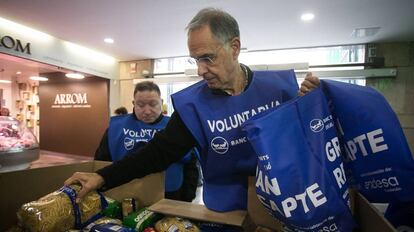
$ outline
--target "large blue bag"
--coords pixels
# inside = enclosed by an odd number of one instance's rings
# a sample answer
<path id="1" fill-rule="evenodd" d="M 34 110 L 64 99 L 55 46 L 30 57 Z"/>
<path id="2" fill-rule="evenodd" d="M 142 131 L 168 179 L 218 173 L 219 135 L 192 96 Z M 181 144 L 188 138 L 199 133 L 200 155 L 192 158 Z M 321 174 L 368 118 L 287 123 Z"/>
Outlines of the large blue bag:
<path id="1" fill-rule="evenodd" d="M 370 87 L 366 87 L 334 81 L 326 80 L 321 80 L 321 86 L 326 96 L 328 97 L 331 110 L 337 123 L 338 133 L 346 155 L 345 169 L 348 177 L 352 178 L 351 182 L 370 202 L 397 202 L 410 201 L 414 200 L 414 162 L 406 140 L 398 120 L 395 114 L 383 96 Z"/>
<path id="2" fill-rule="evenodd" d="M 351 231 L 355 224 L 348 206 L 349 202 L 348 188 L 340 155 L 340 147 L 333 120 L 328 108 L 325 97 L 319 88 L 302 97 L 296 98 L 271 111 L 269 111 L 252 118 L 243 124 L 243 130 L 247 131 L 247 136 L 258 157 L 258 163 L 256 175 L 256 192 L 260 201 L 271 214 L 291 230 L 298 231 Z"/>

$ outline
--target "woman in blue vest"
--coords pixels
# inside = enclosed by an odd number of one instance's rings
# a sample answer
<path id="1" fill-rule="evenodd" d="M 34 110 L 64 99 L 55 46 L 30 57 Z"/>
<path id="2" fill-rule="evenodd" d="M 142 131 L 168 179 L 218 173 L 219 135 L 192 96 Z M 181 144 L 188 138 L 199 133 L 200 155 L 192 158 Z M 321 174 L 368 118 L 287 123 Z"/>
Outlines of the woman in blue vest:
<path id="1" fill-rule="evenodd" d="M 155 83 L 148 81 L 137 83 L 134 90 L 133 113 L 111 117 L 109 127 L 106 131 L 95 153 L 95 160 L 110 161 L 119 161 L 126 155 L 130 153 L 135 153 L 153 138 L 155 133 L 164 128 L 168 124 L 169 117 L 162 115 L 162 101 L 160 95 L 160 89 Z M 198 172 L 195 155 L 191 152 L 180 161 L 172 164 L 166 169 L 165 180 L 165 197 L 170 199 L 186 201 L 190 202 L 194 199 L 198 181 Z"/>
<path id="2" fill-rule="evenodd" d="M 188 25 L 188 38 L 187 42 L 190 55 L 198 66 L 198 74 L 203 80 L 177 93 L 172 96 L 175 109 L 168 124 L 164 130 L 156 134 L 154 138 L 148 144 L 139 151 L 139 155 L 126 157 L 118 162 L 99 170 L 95 173 L 76 173 L 64 183 L 80 182 L 84 187 L 78 195 L 79 199 L 92 190 L 100 188 L 104 190 L 123 184 L 135 178 L 139 178 L 151 173 L 163 170 L 170 164 L 182 158 L 183 154 L 195 146 L 200 150 L 200 162 L 203 173 L 203 199 L 207 208 L 217 211 L 246 210 L 247 206 L 247 177 L 255 175 L 256 161 L 256 156 L 239 126 L 251 116 L 266 110 L 294 97 L 298 94 L 298 90 L 293 71 L 277 72 L 253 72 L 246 66 L 239 63 L 238 58 L 241 46 L 239 30 L 237 21 L 227 13 L 217 9 L 207 8 L 198 12 Z M 308 73 L 299 90 L 301 96 L 319 85 L 319 79 Z M 116 174 L 118 173 L 132 173 L 128 176 Z"/>

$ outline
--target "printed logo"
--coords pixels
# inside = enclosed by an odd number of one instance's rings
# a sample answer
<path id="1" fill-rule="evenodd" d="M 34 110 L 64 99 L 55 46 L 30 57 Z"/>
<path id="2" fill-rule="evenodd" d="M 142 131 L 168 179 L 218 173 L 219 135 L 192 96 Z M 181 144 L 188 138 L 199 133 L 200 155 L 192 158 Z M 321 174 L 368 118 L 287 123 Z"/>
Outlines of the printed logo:
<path id="1" fill-rule="evenodd" d="M 125 138 L 124 141 L 124 146 L 126 150 L 130 150 L 133 149 L 134 145 L 134 140 L 130 138 Z"/>
<path id="2" fill-rule="evenodd" d="M 310 129 L 314 132 L 316 133 L 321 131 L 324 127 L 324 124 L 322 120 L 320 119 L 313 119 L 312 121 L 311 119 L 310 125 Z"/>
<path id="3" fill-rule="evenodd" d="M 229 143 L 222 137 L 216 137 L 212 139 L 211 143 L 211 147 L 216 153 L 220 154 L 224 154 L 228 151 L 229 147 Z"/>

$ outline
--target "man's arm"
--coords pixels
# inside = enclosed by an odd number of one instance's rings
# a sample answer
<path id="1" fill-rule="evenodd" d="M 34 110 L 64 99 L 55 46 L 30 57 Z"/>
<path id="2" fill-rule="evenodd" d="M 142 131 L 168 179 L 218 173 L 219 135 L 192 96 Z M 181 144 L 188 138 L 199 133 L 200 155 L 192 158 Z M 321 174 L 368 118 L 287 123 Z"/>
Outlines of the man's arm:
<path id="1" fill-rule="evenodd" d="M 108 138 L 108 130 L 107 128 L 95 153 L 94 160 L 108 161 L 112 161 L 112 159 L 109 151 Z"/>
<path id="2" fill-rule="evenodd" d="M 164 130 L 159 131 L 149 143 L 137 152 L 127 155 L 123 159 L 101 169 L 94 173 L 76 173 L 71 177 L 65 181 L 65 186 L 75 182 L 81 183 L 83 187 L 79 193 L 77 201 L 91 191 L 101 188 L 103 191 L 126 183 L 136 178 L 140 178 L 149 174 L 165 170 L 170 164 L 178 161 L 194 147 L 197 147 L 197 142 L 180 117 L 178 113 L 174 112 Z"/>
<path id="3" fill-rule="evenodd" d="M 198 168 L 197 165 L 197 158 L 195 154 L 194 150 L 192 150 L 190 156 L 191 154 L 191 157 L 189 161 L 184 164 L 183 173 L 184 171 L 183 179 L 183 183 L 181 189 L 181 195 L 183 200 L 186 201 L 191 202 L 196 196 L 196 191 L 198 186 L 199 174 Z"/>

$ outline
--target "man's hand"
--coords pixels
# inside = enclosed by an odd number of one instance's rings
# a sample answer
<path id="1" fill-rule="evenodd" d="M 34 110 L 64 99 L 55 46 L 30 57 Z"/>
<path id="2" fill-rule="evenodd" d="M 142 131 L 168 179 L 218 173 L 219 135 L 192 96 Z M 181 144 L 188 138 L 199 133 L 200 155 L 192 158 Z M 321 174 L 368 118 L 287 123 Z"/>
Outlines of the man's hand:
<path id="1" fill-rule="evenodd" d="M 316 88 L 319 87 L 320 83 L 320 81 L 318 77 L 314 76 L 313 75 L 310 71 L 309 73 L 307 73 L 304 80 L 301 84 L 301 86 L 298 92 L 298 96 L 302 96 Z"/>
<path id="2" fill-rule="evenodd" d="M 69 185 L 71 184 L 78 183 L 82 185 L 82 188 L 77 195 L 76 202 L 76 203 L 80 203 L 81 199 L 90 192 L 96 190 L 101 187 L 104 183 L 104 181 L 103 177 L 96 173 L 76 172 L 69 178 L 64 182 L 65 185 Z"/>

